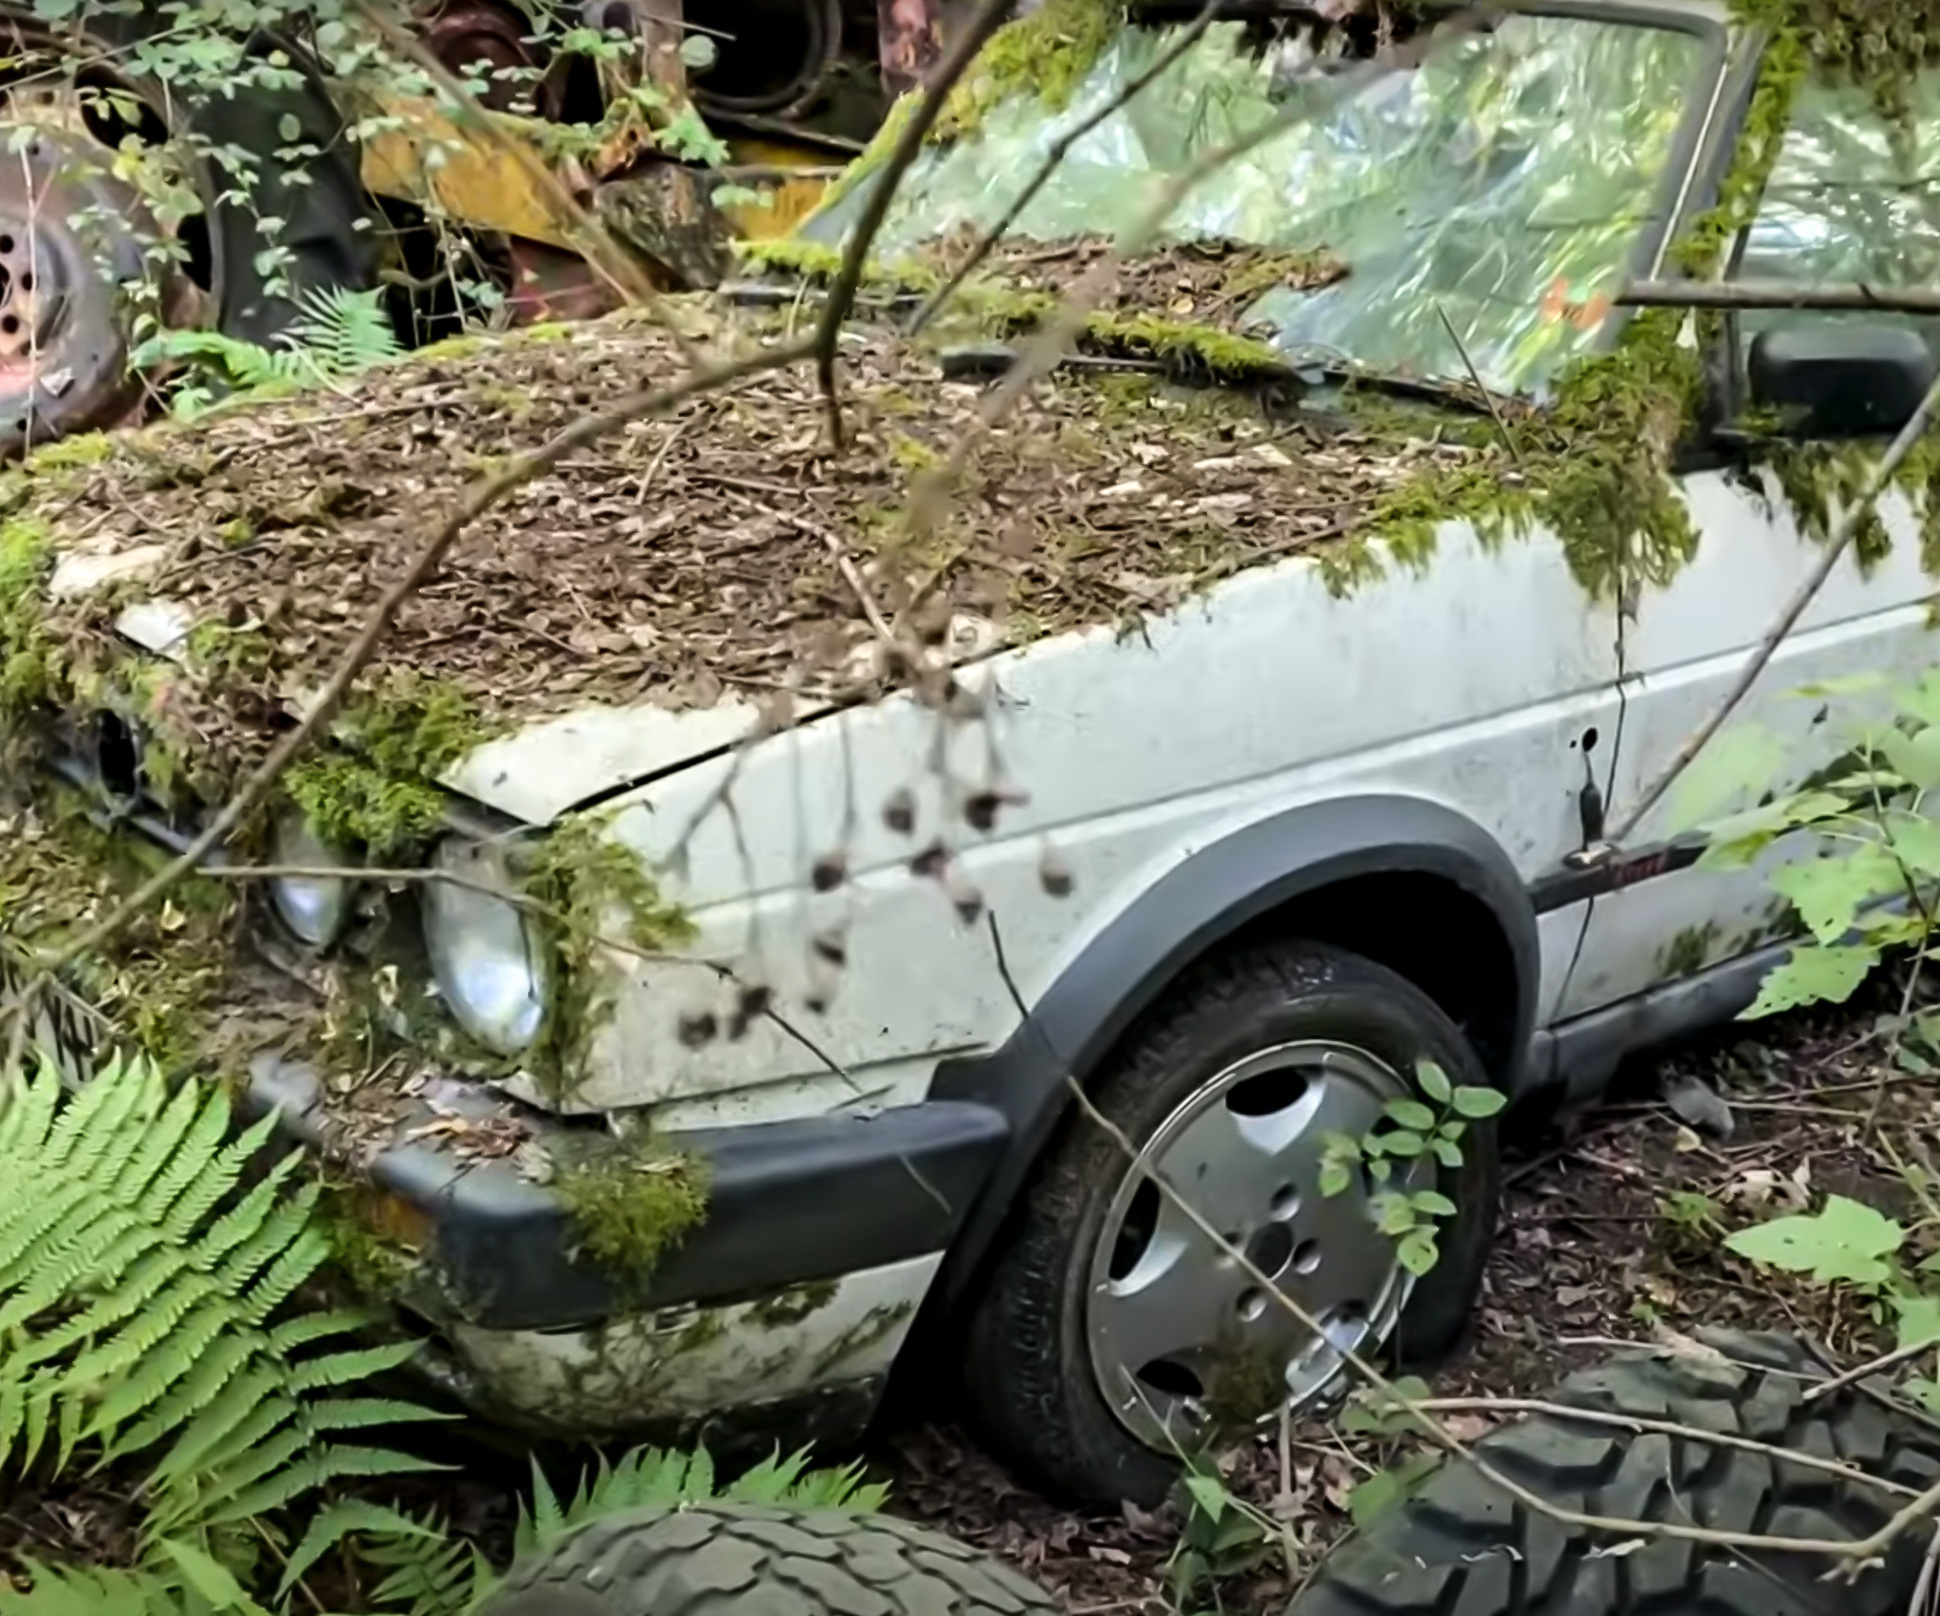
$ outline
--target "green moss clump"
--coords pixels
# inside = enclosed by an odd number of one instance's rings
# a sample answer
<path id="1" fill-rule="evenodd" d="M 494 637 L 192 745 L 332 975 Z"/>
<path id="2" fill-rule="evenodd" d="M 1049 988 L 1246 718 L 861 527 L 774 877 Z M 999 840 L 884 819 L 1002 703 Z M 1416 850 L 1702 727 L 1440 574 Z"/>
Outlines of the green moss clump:
<path id="1" fill-rule="evenodd" d="M 990 112 L 1012 98 L 1029 94 L 1051 113 L 1064 109 L 1125 22 L 1125 7 L 1116 0 L 1043 0 L 1034 10 L 1003 25 L 990 39 L 954 90 L 938 118 L 932 138 L 942 143 L 976 133 Z"/>
<path id="2" fill-rule="evenodd" d="M 665 1254 L 678 1246 L 705 1217 L 708 1201 L 709 1174 L 706 1162 L 689 1154 L 667 1150 L 649 1135 L 643 1139 L 615 1145 L 560 1168 L 551 1184 L 572 1226 L 578 1252 L 617 1272 L 633 1285 L 644 1284 Z"/>
<path id="3" fill-rule="evenodd" d="M 444 793 L 433 782 L 494 732 L 469 696 L 457 687 L 401 670 L 348 704 L 336 730 L 348 750 L 321 752 L 294 762 L 284 776 L 284 786 L 317 835 L 344 849 L 361 848 L 379 862 L 426 842 L 442 827 L 445 811 Z"/>
<path id="4" fill-rule="evenodd" d="M 47 530 L 36 522 L 15 517 L 0 525 L 0 723 L 16 720 L 50 695 L 54 681 L 55 656 L 53 643 L 44 626 L 42 604 L 44 585 L 52 569 L 52 542 Z"/>
<path id="5" fill-rule="evenodd" d="M 96 431 L 73 435 L 38 447 L 29 454 L 23 463 L 23 469 L 29 476 L 93 466 L 105 461 L 115 454 L 118 442 L 107 433 Z"/>
<path id="6" fill-rule="evenodd" d="M 330 1243 L 332 1265 L 356 1295 L 373 1302 L 390 1302 L 406 1294 L 419 1279 L 424 1253 L 375 1227 L 363 1204 L 367 1192 L 354 1185 L 328 1183 L 322 1191 L 314 1223 Z"/>
<path id="7" fill-rule="evenodd" d="M 524 878 L 524 890 L 550 919 L 560 978 L 558 996 L 532 1064 L 541 1078 L 562 1091 L 581 1063 L 588 1040 L 612 1010 L 612 982 L 601 957 L 607 938 L 648 953 L 668 951 L 690 941 L 696 931 L 683 909 L 666 901 L 640 857 L 606 832 L 607 815 L 573 815 L 559 822 L 532 852 Z"/>
<path id="8" fill-rule="evenodd" d="M 818 242 L 789 237 L 769 240 L 736 242 L 732 250 L 753 271 L 794 276 L 810 285 L 829 285 L 838 278 L 844 259 L 843 250 Z M 942 284 L 942 274 L 932 267 L 908 258 L 887 261 L 873 258 L 864 263 L 861 285 L 881 292 L 918 294 L 930 292 Z"/>
<path id="9" fill-rule="evenodd" d="M 1285 356 L 1266 342 L 1233 334 L 1217 327 L 1140 312 L 1127 314 L 1094 311 L 1085 320 L 1079 346 L 1116 357 L 1151 360 L 1186 374 L 1204 373 L 1221 380 L 1243 384 L 1283 379 L 1289 370 Z"/>

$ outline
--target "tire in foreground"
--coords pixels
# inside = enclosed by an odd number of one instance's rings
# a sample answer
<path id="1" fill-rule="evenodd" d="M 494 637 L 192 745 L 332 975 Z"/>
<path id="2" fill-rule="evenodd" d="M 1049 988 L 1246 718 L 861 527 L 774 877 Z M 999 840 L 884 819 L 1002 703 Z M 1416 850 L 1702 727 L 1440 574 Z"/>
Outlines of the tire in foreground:
<path id="1" fill-rule="evenodd" d="M 479 1616 L 1055 1616 L 1058 1607 L 1047 1593 L 998 1562 L 939 1532 L 887 1516 L 720 1503 L 630 1511 L 587 1524 L 510 1573 Z"/>
<path id="2" fill-rule="evenodd" d="M 1929 1525 L 1900 1534 L 1884 1557 L 1849 1582 L 1829 1557 L 1737 1548 L 1642 1534 L 1626 1537 L 1574 1528 L 1521 1504 L 1467 1463 L 1447 1462 L 1407 1499 L 1330 1553 L 1288 1616 L 1640 1616 L 1643 1612 L 1698 1616 L 1887 1616 L 1907 1609 L 1932 1537 Z M 1872 1535 L 1908 1500 L 1907 1493 L 1704 1440 L 1536 1414 L 1499 1429 L 1474 1445 L 1479 1456 L 1541 1498 L 1583 1514 L 1772 1536 L 1856 1541 Z M 1553 1401 L 1726 1434 L 1848 1465 L 1868 1478 L 1919 1491 L 1940 1482 L 1940 1430 L 1856 1386 L 1807 1402 L 1805 1393 L 1828 1373 L 1796 1340 L 1778 1335 L 1707 1332 L 1702 1341 L 1729 1361 L 1637 1351 L 1569 1377 Z"/>

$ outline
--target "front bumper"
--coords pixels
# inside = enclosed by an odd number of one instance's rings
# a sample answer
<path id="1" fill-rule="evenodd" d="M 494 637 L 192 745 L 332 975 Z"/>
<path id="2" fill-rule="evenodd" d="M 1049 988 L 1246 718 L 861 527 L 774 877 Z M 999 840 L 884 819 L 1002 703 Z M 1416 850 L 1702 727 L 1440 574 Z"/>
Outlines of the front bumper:
<path id="1" fill-rule="evenodd" d="M 451 1116 L 503 1114 L 512 1103 L 480 1085 L 453 1084 L 417 1117 L 392 1126 L 390 1142 L 358 1163 L 370 1186 L 412 1208 L 427 1231 L 421 1267 L 442 1320 L 488 1331 L 581 1331 L 626 1315 L 687 1305 L 717 1307 L 940 1253 L 948 1248 L 1008 1144 L 1008 1124 L 998 1111 L 975 1103 L 946 1101 L 670 1134 L 667 1143 L 706 1160 L 711 1168 L 707 1215 L 645 1280 L 610 1272 L 579 1254 L 574 1230 L 559 1199 L 509 1157 L 472 1160 L 426 1129 Z M 280 1112 L 279 1127 L 298 1142 L 326 1149 L 329 1136 L 315 1074 L 301 1065 L 265 1058 L 252 1069 L 247 1106 L 256 1113 Z"/>

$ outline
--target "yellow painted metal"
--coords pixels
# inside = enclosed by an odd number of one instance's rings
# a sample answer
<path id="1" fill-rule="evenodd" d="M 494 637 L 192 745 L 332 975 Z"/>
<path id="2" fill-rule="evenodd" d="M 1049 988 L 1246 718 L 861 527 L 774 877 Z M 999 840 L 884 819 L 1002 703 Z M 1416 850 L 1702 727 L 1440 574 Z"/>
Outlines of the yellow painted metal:
<path id="1" fill-rule="evenodd" d="M 535 121 L 506 114 L 483 113 L 493 126 L 489 132 L 463 130 L 430 100 L 399 98 L 385 101 L 362 147 L 362 176 L 366 188 L 378 195 L 417 204 L 470 228 L 520 236 L 571 251 L 582 250 L 572 219 L 563 215 L 546 183 L 547 174 L 566 179 L 562 161 L 547 155 L 534 138 Z"/>
<path id="2" fill-rule="evenodd" d="M 723 209 L 737 237 L 749 240 L 770 240 L 788 236 L 814 209 L 844 165 L 830 162 L 827 149 L 805 144 L 753 138 L 731 142 L 730 163 L 721 176 L 724 183 L 746 187 L 771 199 L 765 204 L 730 203 Z"/>

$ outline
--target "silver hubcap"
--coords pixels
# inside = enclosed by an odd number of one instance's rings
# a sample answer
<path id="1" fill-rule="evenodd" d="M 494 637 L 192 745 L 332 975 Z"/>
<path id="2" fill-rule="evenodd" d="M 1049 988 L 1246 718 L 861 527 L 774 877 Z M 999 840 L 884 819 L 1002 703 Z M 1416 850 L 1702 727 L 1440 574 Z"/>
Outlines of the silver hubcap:
<path id="1" fill-rule="evenodd" d="M 1148 1140 L 1115 1195 L 1092 1259 L 1086 1308 L 1088 1346 L 1099 1387 L 1122 1423 L 1140 1440 L 1165 1452 L 1216 1425 L 1246 1423 L 1329 1396 L 1342 1376 L 1345 1351 L 1371 1350 L 1387 1339 L 1406 1298 L 1411 1279 L 1396 1263 L 1394 1242 L 1376 1228 L 1364 1183 L 1328 1198 L 1319 1191 L 1324 1139 L 1333 1132 L 1358 1140 L 1376 1126 L 1386 1101 L 1410 1092 L 1396 1072 L 1364 1051 L 1333 1042 L 1307 1041 L 1264 1049 L 1220 1073 L 1168 1116 Z M 1310 1331 L 1157 1190 L 1156 1173 L 1322 1328 Z M 1430 1172 L 1421 1167 L 1399 1187 L 1426 1188 Z"/>

